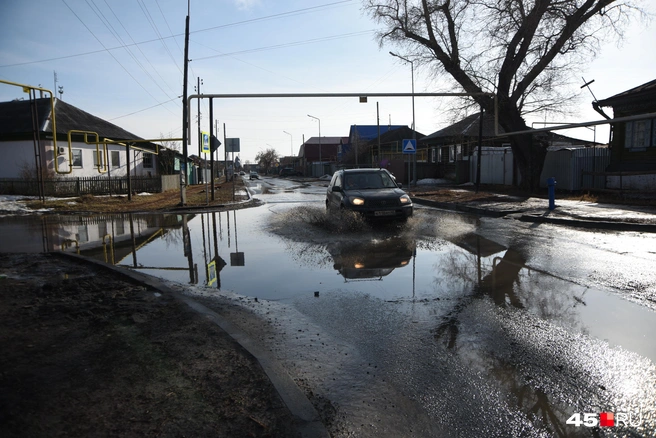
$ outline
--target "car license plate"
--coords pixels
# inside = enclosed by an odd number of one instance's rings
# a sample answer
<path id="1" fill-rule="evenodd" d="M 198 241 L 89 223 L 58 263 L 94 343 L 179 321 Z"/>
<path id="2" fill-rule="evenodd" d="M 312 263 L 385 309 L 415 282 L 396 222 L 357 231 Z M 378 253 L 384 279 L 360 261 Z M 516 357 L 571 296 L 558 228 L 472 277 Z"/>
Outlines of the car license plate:
<path id="1" fill-rule="evenodd" d="M 391 216 L 395 215 L 395 211 L 391 210 L 386 210 L 388 211 L 376 211 L 374 212 L 374 216 Z"/>

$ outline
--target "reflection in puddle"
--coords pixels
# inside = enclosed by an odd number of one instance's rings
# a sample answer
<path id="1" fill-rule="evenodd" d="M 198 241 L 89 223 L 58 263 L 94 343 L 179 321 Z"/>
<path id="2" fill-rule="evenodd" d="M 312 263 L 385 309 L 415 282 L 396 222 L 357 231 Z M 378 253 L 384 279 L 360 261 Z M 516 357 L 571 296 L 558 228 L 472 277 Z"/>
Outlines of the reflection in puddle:
<path id="1" fill-rule="evenodd" d="M 346 242 L 327 245 L 327 249 L 334 261 L 333 268 L 341 274 L 346 281 L 350 280 L 381 279 L 391 273 L 394 269 L 407 266 L 414 254 L 415 247 L 414 242 L 396 237 L 380 241 L 360 242 Z"/>

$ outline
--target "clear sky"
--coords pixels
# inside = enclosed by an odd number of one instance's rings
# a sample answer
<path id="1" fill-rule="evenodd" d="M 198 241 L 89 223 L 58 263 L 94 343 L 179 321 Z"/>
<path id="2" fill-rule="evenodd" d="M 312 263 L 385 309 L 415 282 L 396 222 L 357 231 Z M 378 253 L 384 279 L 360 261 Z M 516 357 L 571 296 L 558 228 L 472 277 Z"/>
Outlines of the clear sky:
<path id="1" fill-rule="evenodd" d="M 181 137 L 184 34 L 187 0 L 0 0 L 0 79 L 55 89 L 55 71 L 58 87 L 63 87 L 62 100 L 103 118 L 143 138 Z M 411 66 L 388 54 L 389 50 L 406 55 L 394 46 L 379 47 L 374 35 L 377 25 L 362 10 L 362 2 L 354 0 L 190 0 L 189 94 L 194 94 L 198 79 L 202 78 L 201 93 L 394 93 L 411 91 Z M 353 98 L 307 99 L 237 99 L 214 101 L 214 116 L 220 127 L 219 138 L 223 141 L 225 123 L 227 137 L 240 137 L 242 162 L 254 159 L 257 152 L 273 147 L 282 155 L 297 154 L 303 140 L 319 134 L 319 123 L 307 114 L 320 118 L 322 136 L 348 136 L 349 125 L 376 125 L 378 101 L 381 124 L 412 125 L 412 104 L 409 98 L 370 98 L 366 105 Z M 623 46 L 607 45 L 592 64 L 581 66 L 580 76 L 595 81 L 591 86 L 596 97 L 601 100 L 656 78 L 656 52 L 650 48 L 656 40 L 655 25 L 636 22 L 626 33 Z M 415 98 L 416 130 L 427 135 L 450 124 L 443 110 L 448 102 L 424 98 Z M 602 118 L 590 108 L 591 96 L 586 88 L 581 92 L 581 110 L 577 116 L 555 122 L 584 122 Z M 439 87 L 424 68 L 415 68 L 415 92 L 433 92 Z M 0 102 L 28 96 L 19 88 L 0 84 Z M 192 104 L 192 140 L 188 153 L 197 154 L 197 103 Z M 209 102 L 201 103 L 201 129 L 209 130 Z M 563 134 L 592 140 L 592 130 L 581 129 Z M 608 128 L 597 128 L 596 139 L 606 142 Z M 653 13 L 656 8 L 649 2 L 643 2 Z M 544 115 L 528 121 L 544 120 Z"/>

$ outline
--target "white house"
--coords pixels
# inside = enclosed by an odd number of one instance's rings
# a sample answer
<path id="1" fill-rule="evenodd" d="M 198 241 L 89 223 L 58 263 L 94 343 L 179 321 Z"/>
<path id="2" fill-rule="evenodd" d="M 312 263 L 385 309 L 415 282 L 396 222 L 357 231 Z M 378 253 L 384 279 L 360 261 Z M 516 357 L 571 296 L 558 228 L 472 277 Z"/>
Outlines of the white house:
<path id="1" fill-rule="evenodd" d="M 103 144 L 106 140 L 116 141 L 125 140 L 141 140 L 141 138 L 111 123 L 90 114 L 76 107 L 58 99 L 41 98 L 31 102 L 27 100 L 0 102 L 0 178 L 35 179 L 39 168 L 45 178 L 56 177 L 88 177 L 106 175 L 113 177 L 126 176 L 129 167 L 131 176 L 155 176 L 158 172 L 156 146 L 151 143 L 134 143 L 129 152 L 129 164 L 127 146 L 123 144 L 107 144 L 105 152 Z M 57 136 L 53 139 L 53 125 Z"/>

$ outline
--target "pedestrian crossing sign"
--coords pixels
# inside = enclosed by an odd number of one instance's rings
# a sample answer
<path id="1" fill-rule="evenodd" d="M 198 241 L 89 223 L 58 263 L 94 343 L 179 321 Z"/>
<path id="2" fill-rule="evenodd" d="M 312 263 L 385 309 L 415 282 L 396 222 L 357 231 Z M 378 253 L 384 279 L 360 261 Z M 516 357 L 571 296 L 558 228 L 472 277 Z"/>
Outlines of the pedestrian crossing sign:
<path id="1" fill-rule="evenodd" d="M 210 153 L 210 137 L 208 132 L 201 132 L 202 136 L 202 152 L 205 153 Z"/>
<path id="2" fill-rule="evenodd" d="M 403 149 L 403 154 L 416 154 L 416 140 L 414 139 L 405 139 L 402 141 Z"/>

